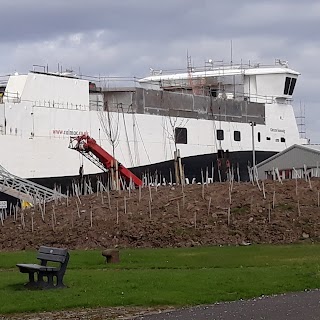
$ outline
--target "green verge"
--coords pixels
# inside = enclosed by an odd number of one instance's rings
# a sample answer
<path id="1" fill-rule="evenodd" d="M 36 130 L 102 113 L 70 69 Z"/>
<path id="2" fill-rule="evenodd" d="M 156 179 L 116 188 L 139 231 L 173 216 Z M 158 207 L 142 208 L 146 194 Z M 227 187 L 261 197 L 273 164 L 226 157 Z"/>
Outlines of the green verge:
<path id="1" fill-rule="evenodd" d="M 118 306 L 150 306 L 169 305 L 184 306 L 250 298 L 260 296 L 316 288 L 320 287 L 320 245 L 310 244 L 308 245 L 294 245 L 278 246 L 258 245 L 243 247 L 206 247 L 171 249 L 126 249 L 120 250 L 121 263 L 112 265 L 106 265 L 100 251 L 70 251 L 70 260 L 65 278 L 65 282 L 68 288 L 53 290 L 26 290 L 23 285 L 27 280 L 27 275 L 18 272 L 15 263 L 35 263 L 36 251 L 0 252 L 0 293 L 1 299 L 0 314 L 11 313 L 46 311 L 83 307 Z"/>

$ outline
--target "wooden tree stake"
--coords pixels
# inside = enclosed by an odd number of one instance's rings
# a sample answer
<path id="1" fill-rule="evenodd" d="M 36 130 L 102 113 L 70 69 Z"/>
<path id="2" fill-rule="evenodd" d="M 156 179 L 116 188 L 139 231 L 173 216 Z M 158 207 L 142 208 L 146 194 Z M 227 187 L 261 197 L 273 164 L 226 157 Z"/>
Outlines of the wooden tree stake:
<path id="1" fill-rule="evenodd" d="M 55 231 L 54 217 L 52 212 L 51 218 L 52 226 L 52 230 Z"/>
<path id="2" fill-rule="evenodd" d="M 93 223 L 93 212 L 92 207 L 91 205 L 90 214 L 90 226 L 92 229 Z"/>
<path id="3" fill-rule="evenodd" d="M 74 219 L 73 212 L 71 209 L 71 223 L 72 229 L 74 226 Z"/>
<path id="4" fill-rule="evenodd" d="M 80 217 L 80 211 L 79 206 L 77 201 L 76 199 L 77 212 L 79 219 Z"/>
<path id="5" fill-rule="evenodd" d="M 57 223 L 55 210 L 55 206 L 53 204 L 52 206 L 52 210 L 54 221 L 55 226 Z"/>
<path id="6" fill-rule="evenodd" d="M 264 182 L 263 180 L 262 182 L 262 188 L 263 194 L 263 198 L 266 199 L 265 189 Z"/>
<path id="7" fill-rule="evenodd" d="M 208 212 L 207 213 L 209 217 L 211 205 L 212 197 L 209 198 L 208 208 Z"/>
<path id="8" fill-rule="evenodd" d="M 70 206 L 69 205 L 69 189 L 67 189 L 67 194 L 66 203 L 66 207 Z"/>
<path id="9" fill-rule="evenodd" d="M 116 206 L 116 222 L 118 226 L 119 223 L 119 212 L 118 201 L 117 199 Z"/>
<path id="10" fill-rule="evenodd" d="M 31 230 L 33 234 L 34 231 L 34 213 L 32 213 L 31 216 Z"/>
<path id="11" fill-rule="evenodd" d="M 276 208 L 275 207 L 275 197 L 276 193 L 274 189 L 273 194 L 273 198 L 272 209 Z"/>
<path id="12" fill-rule="evenodd" d="M 152 211 L 151 202 L 149 199 L 149 214 L 150 220 L 152 217 Z"/>

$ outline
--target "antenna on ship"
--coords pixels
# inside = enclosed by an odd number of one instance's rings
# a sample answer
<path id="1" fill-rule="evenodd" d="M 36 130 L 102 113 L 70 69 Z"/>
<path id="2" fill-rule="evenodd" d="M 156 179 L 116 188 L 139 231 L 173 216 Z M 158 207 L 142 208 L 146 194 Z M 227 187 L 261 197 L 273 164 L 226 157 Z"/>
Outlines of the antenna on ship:
<path id="1" fill-rule="evenodd" d="M 231 58 L 230 63 L 232 69 L 233 63 L 233 42 L 231 38 L 230 43 L 230 60 Z M 234 74 L 232 78 L 233 80 L 233 97 L 235 100 L 236 96 L 236 85 L 235 76 Z"/>
<path id="2" fill-rule="evenodd" d="M 188 51 L 187 49 L 187 68 L 189 81 L 189 85 L 191 89 L 193 95 L 195 90 L 195 89 L 192 73 L 193 73 L 193 69 L 192 64 L 191 56 L 189 56 Z"/>
<path id="3" fill-rule="evenodd" d="M 296 116 L 297 124 L 299 132 L 300 139 L 301 138 L 307 139 L 306 138 L 306 131 L 305 114 L 305 105 L 302 105 L 301 101 L 300 100 L 299 115 L 300 116 Z"/>
<path id="4" fill-rule="evenodd" d="M 233 47 L 232 38 L 230 41 L 230 64 L 232 67 L 233 63 Z"/>

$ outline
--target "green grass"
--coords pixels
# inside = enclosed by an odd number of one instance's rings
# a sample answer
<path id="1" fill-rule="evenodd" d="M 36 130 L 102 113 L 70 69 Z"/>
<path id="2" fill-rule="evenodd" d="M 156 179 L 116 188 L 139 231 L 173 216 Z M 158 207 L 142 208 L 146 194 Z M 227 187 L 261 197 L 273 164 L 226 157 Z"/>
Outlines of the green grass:
<path id="1" fill-rule="evenodd" d="M 35 262 L 36 251 L 0 253 L 0 294 L 1 298 L 0 313 L 9 313 L 64 309 L 79 307 L 119 306 L 134 305 L 144 306 L 167 305 L 190 305 L 212 303 L 218 301 L 233 300 L 271 294 L 315 288 L 320 286 L 320 257 L 319 253 L 320 245 L 313 245 L 272 246 L 222 247 L 167 249 L 133 249 L 121 250 L 121 263 L 116 265 L 106 265 L 100 251 L 71 251 L 71 256 L 65 279 L 68 288 L 55 290 L 26 290 L 23 285 L 27 280 L 27 274 L 21 274 L 15 266 L 16 263 L 30 263 Z"/>

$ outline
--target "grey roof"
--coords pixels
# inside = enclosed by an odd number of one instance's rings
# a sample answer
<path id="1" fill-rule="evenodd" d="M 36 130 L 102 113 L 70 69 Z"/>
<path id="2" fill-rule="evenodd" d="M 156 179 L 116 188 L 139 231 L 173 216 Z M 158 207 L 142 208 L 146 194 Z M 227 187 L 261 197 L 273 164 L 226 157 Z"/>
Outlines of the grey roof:
<path id="1" fill-rule="evenodd" d="M 293 149 L 297 148 L 305 151 L 309 151 L 316 154 L 320 155 L 320 144 L 305 145 L 301 145 L 295 144 L 278 153 L 263 161 L 256 165 L 257 169 L 258 168 L 275 159 L 278 158 L 287 153 Z"/>

